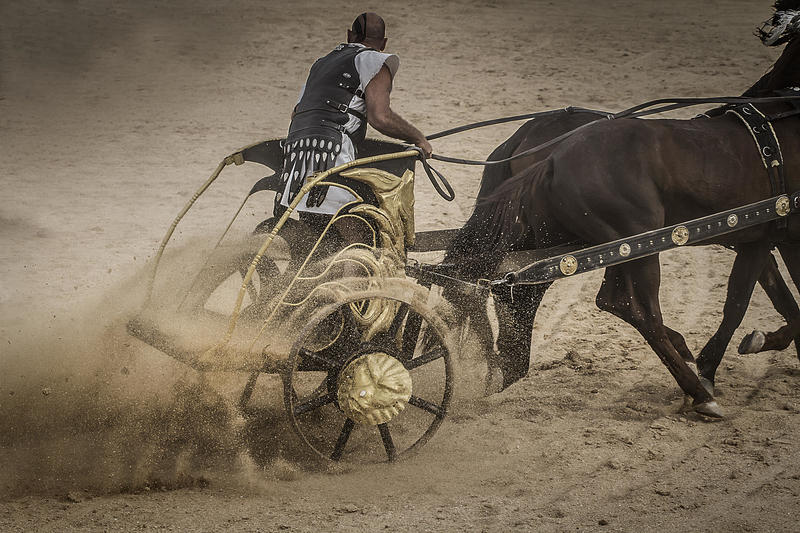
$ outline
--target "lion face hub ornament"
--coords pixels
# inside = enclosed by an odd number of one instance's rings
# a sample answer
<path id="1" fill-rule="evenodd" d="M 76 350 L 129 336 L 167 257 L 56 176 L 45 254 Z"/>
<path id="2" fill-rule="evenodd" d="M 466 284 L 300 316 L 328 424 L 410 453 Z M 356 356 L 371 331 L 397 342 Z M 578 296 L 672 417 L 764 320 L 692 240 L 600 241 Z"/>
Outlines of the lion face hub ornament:
<path id="1" fill-rule="evenodd" d="M 338 398 L 339 406 L 347 417 L 360 425 L 377 425 L 385 423 L 396 417 L 405 407 L 411 397 L 412 389 L 412 382 L 410 374 L 400 361 L 383 352 L 373 352 L 358 357 L 349 363 L 339 376 Z"/>

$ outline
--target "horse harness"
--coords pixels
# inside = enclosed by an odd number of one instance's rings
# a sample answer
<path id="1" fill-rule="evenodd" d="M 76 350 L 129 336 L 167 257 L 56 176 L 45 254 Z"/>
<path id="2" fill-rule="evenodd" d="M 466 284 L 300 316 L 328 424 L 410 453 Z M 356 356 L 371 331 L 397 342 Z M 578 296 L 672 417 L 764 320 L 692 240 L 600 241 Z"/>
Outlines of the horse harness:
<path id="1" fill-rule="evenodd" d="M 726 111 L 739 117 L 746 125 L 756 144 L 759 154 L 768 174 L 772 189 L 772 196 L 777 196 L 786 193 L 783 159 L 779 141 L 772 125 L 773 121 L 800 113 L 800 100 L 789 99 L 794 109 L 787 112 L 766 116 L 749 102 L 736 105 Z M 773 237 L 780 241 L 784 240 L 787 223 L 787 216 L 775 220 L 776 226 Z M 800 96 L 800 88 L 793 87 L 775 91 L 781 96 Z"/>

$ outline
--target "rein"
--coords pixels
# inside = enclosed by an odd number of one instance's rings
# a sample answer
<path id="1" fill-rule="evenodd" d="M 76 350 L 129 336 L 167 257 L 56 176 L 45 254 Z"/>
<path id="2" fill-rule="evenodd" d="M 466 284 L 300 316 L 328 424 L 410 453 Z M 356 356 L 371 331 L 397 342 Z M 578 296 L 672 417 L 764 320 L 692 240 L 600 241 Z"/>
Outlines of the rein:
<path id="1" fill-rule="evenodd" d="M 604 116 L 609 116 L 607 112 L 574 107 L 570 106 L 563 109 L 552 110 L 488 120 L 474 123 L 446 130 L 425 137 L 429 141 L 454 134 L 473 129 L 520 120 L 525 120 L 564 113 L 565 112 L 581 112 L 592 113 Z"/>
<path id="2" fill-rule="evenodd" d="M 684 98 L 660 99 L 650 101 L 627 109 L 617 113 L 610 113 L 577 107 L 569 107 L 562 109 L 496 119 L 479 122 L 447 130 L 428 136 L 427 140 L 431 140 L 481 127 L 519 120 L 526 120 L 563 113 L 587 113 L 596 114 L 603 117 L 572 130 L 543 144 L 505 159 L 489 161 L 483 161 L 449 157 L 432 153 L 431 158 L 440 161 L 459 164 L 485 166 L 505 163 L 528 156 L 545 149 L 563 140 L 589 125 L 604 119 L 637 118 L 673 110 L 699 105 L 716 104 L 773 103 L 800 100 L 800 96 L 784 96 L 760 98 L 736 97 Z M 776 115 L 770 118 L 783 118 L 800 113 L 800 109 Z M 444 179 L 440 173 L 431 168 L 440 178 Z"/>

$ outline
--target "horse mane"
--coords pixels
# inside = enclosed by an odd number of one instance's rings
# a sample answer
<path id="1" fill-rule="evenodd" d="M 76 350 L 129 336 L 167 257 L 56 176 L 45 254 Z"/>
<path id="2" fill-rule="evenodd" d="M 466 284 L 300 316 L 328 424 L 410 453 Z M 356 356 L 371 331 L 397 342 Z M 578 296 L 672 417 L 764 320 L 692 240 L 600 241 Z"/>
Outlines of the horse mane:
<path id="1" fill-rule="evenodd" d="M 795 38 L 787 44 L 783 52 L 773 65 L 771 69 L 766 73 L 752 89 L 755 93 L 754 96 L 770 96 L 774 91 L 788 87 L 800 87 L 800 38 Z"/>
<path id="2" fill-rule="evenodd" d="M 772 8 L 776 11 L 800 10 L 800 1 L 796 0 L 776 0 Z"/>
<path id="3" fill-rule="evenodd" d="M 771 18 L 763 22 L 761 26 L 755 32 L 764 45 L 774 47 L 781 45 L 788 42 L 800 34 L 800 0 L 778 0 L 774 5 L 775 12 Z"/>

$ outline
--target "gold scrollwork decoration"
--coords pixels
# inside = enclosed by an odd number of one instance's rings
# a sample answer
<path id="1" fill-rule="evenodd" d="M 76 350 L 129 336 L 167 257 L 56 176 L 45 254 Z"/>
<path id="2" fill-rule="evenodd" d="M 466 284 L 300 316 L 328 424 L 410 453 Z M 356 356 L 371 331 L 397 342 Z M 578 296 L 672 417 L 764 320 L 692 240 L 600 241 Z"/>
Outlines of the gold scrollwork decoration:
<path id="1" fill-rule="evenodd" d="M 686 227 L 681 225 L 674 228 L 671 237 L 674 244 L 681 246 L 687 243 L 689 235 L 689 231 Z"/>
<path id="2" fill-rule="evenodd" d="M 571 255 L 567 255 L 561 258 L 560 265 L 560 270 L 565 276 L 569 276 L 575 273 L 577 269 L 577 261 L 575 257 Z"/>

